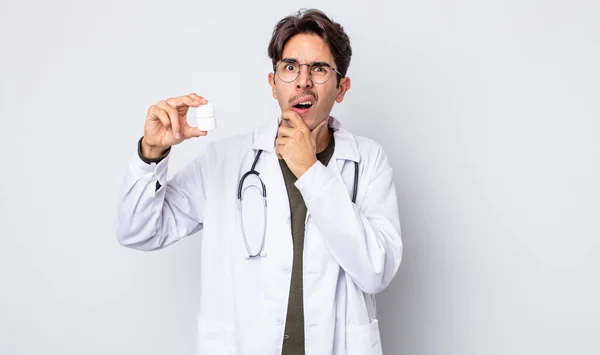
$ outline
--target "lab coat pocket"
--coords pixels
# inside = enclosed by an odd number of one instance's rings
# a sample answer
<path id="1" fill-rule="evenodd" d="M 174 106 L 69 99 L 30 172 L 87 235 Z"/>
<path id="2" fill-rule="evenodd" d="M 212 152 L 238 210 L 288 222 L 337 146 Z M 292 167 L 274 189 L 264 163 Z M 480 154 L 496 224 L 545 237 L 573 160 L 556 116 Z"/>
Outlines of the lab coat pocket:
<path id="1" fill-rule="evenodd" d="M 222 322 L 207 319 L 200 316 L 198 319 L 198 346 L 197 355 L 236 355 L 235 332 L 234 327 L 229 324 Z"/>
<path id="2" fill-rule="evenodd" d="M 347 355 L 382 355 L 382 348 L 378 324 L 378 320 L 375 319 L 369 324 L 357 326 L 352 325 L 348 325 L 346 330 L 347 338 Z"/>

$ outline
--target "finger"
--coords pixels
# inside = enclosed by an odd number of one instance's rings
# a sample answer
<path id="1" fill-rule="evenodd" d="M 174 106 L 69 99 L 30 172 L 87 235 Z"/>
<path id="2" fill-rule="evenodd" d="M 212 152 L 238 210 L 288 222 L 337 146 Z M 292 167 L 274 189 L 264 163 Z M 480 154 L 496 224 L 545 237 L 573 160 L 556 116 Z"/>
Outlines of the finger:
<path id="1" fill-rule="evenodd" d="M 188 107 L 198 107 L 202 104 L 208 103 L 208 101 L 196 94 L 192 93 L 192 94 L 167 99 L 166 102 L 175 108 L 187 106 Z"/>
<path id="2" fill-rule="evenodd" d="M 192 127 L 188 125 L 189 126 L 182 128 L 183 134 L 183 138 L 186 139 L 196 137 L 205 136 L 209 133 L 206 131 L 202 131 L 200 130 L 196 127 Z"/>
<path id="3" fill-rule="evenodd" d="M 328 130 L 328 118 L 326 118 L 314 128 L 311 132 L 311 136 L 316 139 L 320 132 L 325 131 L 327 128 Z"/>
<path id="4" fill-rule="evenodd" d="M 182 97 L 170 98 L 165 101 L 170 105 L 176 108 L 181 107 L 196 107 L 200 105 L 200 103 L 195 101 L 195 100 L 186 96 L 180 96 Z"/>
<path id="5" fill-rule="evenodd" d="M 174 107 L 170 105 L 165 101 L 164 100 L 159 102 L 158 107 L 162 109 L 167 112 L 168 115 L 171 122 L 172 131 L 174 138 L 178 140 L 181 139 L 180 125 L 178 112 L 177 111 Z"/>
<path id="6" fill-rule="evenodd" d="M 191 93 L 188 95 L 186 95 L 190 98 L 196 101 L 200 102 L 200 104 L 207 104 L 208 102 L 208 100 L 200 96 L 195 93 Z"/>
<path id="7" fill-rule="evenodd" d="M 161 122 L 165 129 L 169 129 L 171 126 L 170 120 L 168 115 L 167 112 L 155 105 L 154 105 L 150 107 L 149 112 L 148 119 L 151 120 L 157 120 L 157 119 Z"/>
<path id="8" fill-rule="evenodd" d="M 293 110 L 289 110 L 282 113 L 282 120 L 286 120 L 289 124 L 290 127 L 306 130 L 308 130 L 308 128 L 301 116 Z"/>
<path id="9" fill-rule="evenodd" d="M 177 97 L 175 98 L 171 97 L 166 100 L 167 103 L 172 106 L 176 108 L 181 106 L 185 106 L 185 104 L 183 102 L 181 97 Z"/>
<path id="10" fill-rule="evenodd" d="M 295 136 L 297 131 L 296 129 L 283 126 L 280 126 L 278 129 L 278 137 L 291 137 Z"/>
<path id="11" fill-rule="evenodd" d="M 276 139 L 275 143 L 276 147 L 284 146 L 285 145 L 289 143 L 289 137 L 280 137 Z"/>
<path id="12" fill-rule="evenodd" d="M 208 103 L 208 100 L 205 99 L 195 94 L 191 94 L 189 95 L 180 97 L 180 100 L 187 106 L 196 108 L 200 106 Z"/>
<path id="13" fill-rule="evenodd" d="M 290 127 L 290 128 L 292 127 L 291 122 L 290 120 L 286 119 L 285 119 L 282 117 L 281 121 L 279 126 L 282 127 Z"/>
<path id="14" fill-rule="evenodd" d="M 278 158 L 281 159 L 283 159 L 283 150 L 284 146 L 282 145 L 277 145 L 275 150 Z"/>
<path id="15" fill-rule="evenodd" d="M 182 103 L 190 107 L 194 107 L 196 108 L 203 104 L 205 104 L 208 102 L 204 99 L 196 99 L 192 97 L 188 96 L 182 96 L 181 99 Z"/>

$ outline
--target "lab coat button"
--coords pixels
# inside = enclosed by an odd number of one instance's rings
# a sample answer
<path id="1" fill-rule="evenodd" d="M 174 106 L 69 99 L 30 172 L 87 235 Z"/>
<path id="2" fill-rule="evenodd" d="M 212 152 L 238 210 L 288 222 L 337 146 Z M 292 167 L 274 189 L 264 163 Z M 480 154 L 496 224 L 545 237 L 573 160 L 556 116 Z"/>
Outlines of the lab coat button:
<path id="1" fill-rule="evenodd" d="M 282 325 L 284 324 L 284 321 L 281 319 L 277 319 L 277 324 L 281 326 Z"/>
<path id="2" fill-rule="evenodd" d="M 283 270 L 283 272 L 287 274 L 291 273 L 291 268 L 287 267 L 284 267 Z"/>

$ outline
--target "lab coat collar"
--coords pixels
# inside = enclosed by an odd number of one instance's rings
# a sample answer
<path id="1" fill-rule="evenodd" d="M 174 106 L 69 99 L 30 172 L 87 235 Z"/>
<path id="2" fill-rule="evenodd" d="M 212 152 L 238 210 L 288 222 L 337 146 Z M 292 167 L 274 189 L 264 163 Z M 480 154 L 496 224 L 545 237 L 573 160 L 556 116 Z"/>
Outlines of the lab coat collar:
<path id="1" fill-rule="evenodd" d="M 360 158 L 355 137 L 349 132 L 343 128 L 341 122 L 336 119 L 332 116 L 330 116 L 328 122 L 328 126 L 334 130 L 335 148 L 334 156 L 336 159 L 351 160 L 349 161 L 359 162 Z M 279 117 L 268 125 L 254 130 L 253 137 L 253 149 L 258 150 L 263 150 L 270 153 L 273 153 L 275 148 L 275 142 L 280 121 Z"/>

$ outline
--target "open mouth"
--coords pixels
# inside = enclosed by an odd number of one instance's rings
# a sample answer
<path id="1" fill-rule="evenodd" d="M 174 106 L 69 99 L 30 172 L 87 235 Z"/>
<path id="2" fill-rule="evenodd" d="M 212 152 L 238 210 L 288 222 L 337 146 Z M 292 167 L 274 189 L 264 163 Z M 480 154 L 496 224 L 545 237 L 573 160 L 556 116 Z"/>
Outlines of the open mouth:
<path id="1" fill-rule="evenodd" d="M 301 102 L 293 106 L 294 108 L 301 109 L 307 109 L 311 108 L 313 104 L 310 102 Z"/>

